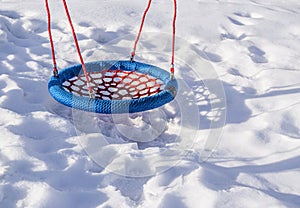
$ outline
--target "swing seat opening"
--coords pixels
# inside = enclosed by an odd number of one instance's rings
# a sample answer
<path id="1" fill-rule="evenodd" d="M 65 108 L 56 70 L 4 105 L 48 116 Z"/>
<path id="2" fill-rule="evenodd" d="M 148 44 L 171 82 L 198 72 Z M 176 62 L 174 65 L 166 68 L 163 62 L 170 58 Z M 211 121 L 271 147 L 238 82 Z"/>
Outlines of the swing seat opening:
<path id="1" fill-rule="evenodd" d="M 171 101 L 175 98 L 177 90 L 177 80 L 173 79 L 170 73 L 158 67 L 140 62 L 121 60 L 116 61 L 100 61 L 85 63 L 85 66 L 90 83 L 88 84 L 93 90 L 94 94 L 94 98 L 90 98 L 86 77 L 83 72 L 81 64 L 71 66 L 59 71 L 58 77 L 52 76 L 48 84 L 48 89 L 52 97 L 59 102 L 65 105 L 76 109 L 98 113 L 108 114 L 129 113 L 139 112 L 153 109 L 161 106 Z"/>

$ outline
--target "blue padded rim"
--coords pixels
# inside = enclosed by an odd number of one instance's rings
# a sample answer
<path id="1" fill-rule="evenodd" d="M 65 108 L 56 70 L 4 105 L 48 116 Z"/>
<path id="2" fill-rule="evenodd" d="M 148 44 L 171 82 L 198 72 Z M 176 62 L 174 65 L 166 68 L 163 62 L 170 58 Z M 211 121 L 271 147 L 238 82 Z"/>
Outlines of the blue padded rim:
<path id="1" fill-rule="evenodd" d="M 81 110 L 99 113 L 107 114 L 130 113 L 145 111 L 159 107 L 171 101 L 175 98 L 178 86 L 176 79 L 170 79 L 170 73 L 158 67 L 143 63 L 118 60 L 116 61 L 100 61 L 85 63 L 88 72 L 97 72 L 104 68 L 113 70 L 120 69 L 127 71 L 132 71 L 134 70 L 140 73 L 148 74 L 164 82 L 165 86 L 164 90 L 154 95 L 137 99 L 119 100 L 112 100 L 92 99 L 88 97 L 77 96 L 64 89 L 62 85 L 65 81 L 70 79 L 82 73 L 82 68 L 81 64 L 71 66 L 59 71 L 59 77 L 52 76 L 48 84 L 48 89 L 51 96 L 57 101 L 69 107 Z"/>

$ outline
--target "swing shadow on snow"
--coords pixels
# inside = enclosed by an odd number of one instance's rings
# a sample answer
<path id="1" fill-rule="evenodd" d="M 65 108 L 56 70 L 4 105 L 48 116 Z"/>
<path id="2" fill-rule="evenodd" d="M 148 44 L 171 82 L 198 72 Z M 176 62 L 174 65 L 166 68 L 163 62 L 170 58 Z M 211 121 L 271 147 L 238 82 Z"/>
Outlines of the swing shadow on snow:
<path id="1" fill-rule="evenodd" d="M 195 96 L 198 105 L 200 120 L 199 129 L 203 130 L 211 128 L 211 120 L 217 119 L 217 117 L 221 115 L 216 114 L 216 116 L 208 114 L 209 112 L 221 110 L 219 109 L 212 109 L 211 102 L 216 102 L 218 97 L 212 100 L 209 96 L 210 94 L 204 83 L 208 83 L 212 85 L 216 82 L 221 82 L 218 80 L 211 80 L 199 81 L 195 80 L 193 76 L 188 73 L 184 73 L 184 80 L 188 83 L 194 94 L 190 94 L 187 92 L 182 92 L 187 96 L 186 101 L 195 102 Z M 152 177 L 148 177 L 136 178 L 115 176 L 118 182 L 114 183 L 120 191 L 132 200 L 138 203 L 142 203 L 144 194 L 143 187 Z M 178 163 L 161 174 L 164 176 L 164 186 L 168 185 L 183 174 L 187 174 L 200 167 L 192 163 L 199 161 L 199 155 L 191 152 L 182 159 L 191 163 L 185 166 L 181 166 L 179 161 Z M 232 97 L 226 102 L 232 102 L 231 98 L 237 103 L 233 105 L 229 103 L 229 108 L 227 108 L 227 112 L 236 112 L 237 110 L 236 106 L 238 106 L 238 113 L 234 114 L 241 114 L 244 116 L 236 116 L 228 117 L 230 122 L 234 123 L 238 123 L 246 121 L 251 116 L 251 112 L 245 105 L 244 101 L 242 100 L 239 92 L 231 88 L 231 85 L 225 85 L 225 92 L 230 93 Z M 177 141 L 177 135 L 172 135 L 164 134 L 164 135 L 151 142 L 142 142 L 138 143 L 139 149 L 143 150 L 149 148 L 157 147 L 162 148 Z M 105 135 L 110 137 L 119 136 L 115 134 L 117 130 L 113 130 L 114 121 L 110 116 L 99 116 L 101 121 L 99 125 Z M 177 197 L 171 194 L 161 201 L 164 205 L 171 204 L 170 200 Z M 165 109 L 163 108 L 168 119 L 172 119 L 172 112 L 171 114 Z M 127 192 L 129 185 L 136 187 L 136 191 Z M 173 112 L 181 111 L 174 106 Z M 126 139 L 121 142 L 132 142 Z M 127 186 L 123 186 L 119 184 L 127 184 Z M 214 126 L 218 128 L 223 126 Z M 177 198 L 179 203 L 181 199 Z M 236 98 L 240 99 L 236 102 Z M 186 103 L 186 107 L 190 104 Z M 103 169 L 99 169 L 100 173 Z"/>

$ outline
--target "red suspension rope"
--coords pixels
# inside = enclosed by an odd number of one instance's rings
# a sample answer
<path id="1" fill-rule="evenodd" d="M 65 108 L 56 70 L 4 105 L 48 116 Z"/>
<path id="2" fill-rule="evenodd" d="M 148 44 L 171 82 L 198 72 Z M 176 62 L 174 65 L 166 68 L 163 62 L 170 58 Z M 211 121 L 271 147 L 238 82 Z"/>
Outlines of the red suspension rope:
<path id="1" fill-rule="evenodd" d="M 140 26 L 140 28 L 134 44 L 133 50 L 131 54 L 131 61 L 133 61 L 133 57 L 134 58 L 137 45 L 138 42 L 140 38 L 144 23 L 145 19 L 146 16 L 148 12 L 152 2 L 152 0 L 149 0 L 148 3 L 147 7 L 144 12 Z"/>
<path id="2" fill-rule="evenodd" d="M 174 13 L 172 27 L 173 30 L 172 35 L 172 54 L 170 71 L 173 77 L 174 71 L 175 51 L 175 39 L 176 27 L 177 9 L 177 2 L 178 1 L 174 0 Z M 151 5 L 152 1 L 153 0 L 149 0 L 148 3 L 148 4 L 144 12 L 140 26 L 140 28 L 138 34 L 134 43 L 133 51 L 131 52 L 131 56 L 130 60 L 133 61 L 135 55 L 137 44 L 140 38 L 142 31 L 145 19 Z"/>
<path id="3" fill-rule="evenodd" d="M 77 52 L 81 62 L 85 77 L 87 82 L 87 86 L 90 94 L 90 97 L 94 97 L 93 89 L 92 88 L 90 84 L 90 80 L 88 76 L 84 61 L 82 57 L 82 56 L 78 42 L 75 31 L 71 18 L 66 1 L 67 0 L 63 0 L 63 2 L 67 17 L 71 28 L 74 41 L 76 46 Z"/>
<path id="4" fill-rule="evenodd" d="M 172 42 L 172 53 L 171 66 L 170 71 L 173 75 L 174 73 L 174 66 L 175 54 L 174 56 L 175 52 L 175 38 L 176 26 L 177 10 L 177 4 L 176 0 L 174 0 L 174 14 L 172 28 L 173 26 Z"/>
<path id="5" fill-rule="evenodd" d="M 48 18 L 48 30 L 50 42 L 51 48 L 52 57 L 53 65 L 53 72 L 54 76 L 58 76 L 57 64 L 56 63 L 55 51 L 53 41 L 51 29 L 51 16 L 49 6 L 48 0 L 45 0 L 45 2 Z"/>

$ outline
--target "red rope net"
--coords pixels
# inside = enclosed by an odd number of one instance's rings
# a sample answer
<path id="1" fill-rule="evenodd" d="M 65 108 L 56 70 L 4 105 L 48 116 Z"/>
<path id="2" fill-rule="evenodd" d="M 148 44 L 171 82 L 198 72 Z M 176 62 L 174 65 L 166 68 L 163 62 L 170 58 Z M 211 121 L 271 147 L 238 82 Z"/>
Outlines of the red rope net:
<path id="1" fill-rule="evenodd" d="M 111 70 L 101 70 L 103 71 L 89 73 L 87 74 L 89 78 L 90 82 L 90 86 L 92 87 L 95 94 L 95 98 L 106 100 L 138 99 L 156 94 L 160 92 L 164 89 L 164 83 L 160 80 L 156 78 L 146 74 L 139 73 L 135 71 Z M 80 96 L 89 96 L 89 92 L 88 88 L 86 84 L 86 77 L 82 74 L 64 82 L 63 87 L 73 94 Z"/>

